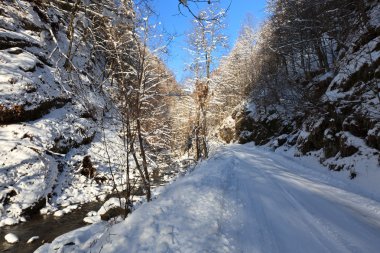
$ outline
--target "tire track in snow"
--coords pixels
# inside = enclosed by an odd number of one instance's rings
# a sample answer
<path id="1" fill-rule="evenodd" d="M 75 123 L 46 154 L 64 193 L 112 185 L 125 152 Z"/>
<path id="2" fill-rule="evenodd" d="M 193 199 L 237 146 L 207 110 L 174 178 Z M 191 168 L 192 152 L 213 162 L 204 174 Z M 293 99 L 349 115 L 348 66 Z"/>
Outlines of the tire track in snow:
<path id="1" fill-rule="evenodd" d="M 282 172 L 282 166 L 277 164 L 276 161 L 272 160 L 274 164 L 269 168 L 263 167 L 263 171 L 266 175 L 268 182 L 277 187 L 284 198 L 298 211 L 299 217 L 302 221 L 310 227 L 309 233 L 310 231 L 325 249 L 324 252 L 328 252 L 324 244 L 330 244 L 330 247 L 336 247 L 336 250 L 330 250 L 330 252 L 373 252 L 371 251 L 367 251 L 363 249 L 363 243 L 358 242 L 356 237 L 346 232 L 341 228 L 339 226 L 339 217 L 335 216 L 336 219 L 332 220 L 327 220 L 326 217 L 318 217 L 320 209 L 313 210 L 313 205 L 309 206 L 313 202 L 313 198 L 319 202 L 327 208 L 335 206 L 342 211 L 339 215 L 343 216 L 352 217 L 351 219 L 347 219 L 346 223 L 356 222 L 358 226 L 363 226 L 362 224 L 356 220 L 357 216 L 352 216 L 350 210 L 347 213 L 346 207 L 341 205 L 341 203 L 331 203 L 331 200 L 325 199 L 321 195 L 317 195 L 311 191 L 307 191 L 306 189 L 302 192 L 294 188 L 280 180 L 279 172 Z M 370 231 L 370 226 L 364 229 Z M 305 196 L 308 197 L 309 201 L 306 200 Z M 359 228 L 363 230 L 362 227 Z M 331 189 L 332 187 L 327 188 Z"/>
<path id="2" fill-rule="evenodd" d="M 316 217 L 307 210 L 305 206 L 300 203 L 294 196 L 274 179 L 269 173 L 265 171 L 267 179 L 281 191 L 282 195 L 293 207 L 295 209 L 299 211 L 299 216 L 297 217 L 303 221 L 309 227 L 310 231 L 319 243 L 324 249 L 323 253 L 324 252 L 359 252 L 357 251 L 351 251 L 352 247 L 348 241 L 342 238 L 335 232 L 330 229 L 326 229 L 326 224 L 322 223 L 320 219 Z M 322 239 L 331 239 L 327 236 L 325 234 L 331 235 L 334 239 L 333 241 L 338 243 L 338 245 L 332 245 L 337 246 L 336 250 L 332 251 L 324 245 L 327 241 Z M 319 228 L 318 224 L 320 224 L 325 228 L 324 230 Z M 348 247 L 345 245 L 349 245 Z"/>
<path id="3" fill-rule="evenodd" d="M 363 248 L 355 244 L 356 238 L 337 226 L 340 224 L 336 224 L 323 218 L 319 217 L 317 212 L 312 212 L 312 210 L 302 198 L 298 198 L 288 190 L 277 182 L 276 183 L 296 206 L 306 215 L 305 223 L 306 222 L 315 229 L 313 230 L 317 230 L 319 234 L 327 240 L 328 240 L 332 237 L 334 242 L 338 243 L 339 248 L 335 252 L 345 252 L 358 253 L 363 252 Z M 335 207 L 341 209 L 346 209 L 345 207 L 341 208 L 340 203 L 333 203 L 337 206 Z M 353 219 L 347 219 L 346 218 L 346 222 L 354 222 L 354 218 L 358 217 L 353 217 Z M 343 212 L 340 212 L 342 216 L 347 215 Z M 329 202 L 329 200 L 320 199 L 325 202 Z M 330 236 L 323 236 L 327 234 Z M 272 181 L 275 182 L 275 180 Z"/>
<path id="4" fill-rule="evenodd" d="M 250 211 L 248 219 L 245 219 L 245 223 L 242 228 L 239 238 L 244 238 L 245 242 L 240 242 L 240 246 L 243 247 L 240 252 L 246 253 L 257 252 L 270 252 L 272 253 L 281 252 L 277 242 L 276 234 L 274 232 L 272 223 L 263 208 L 263 202 L 260 196 L 252 192 L 252 181 L 250 181 L 251 177 L 247 177 L 242 170 L 245 167 L 249 167 L 249 164 L 246 164 L 245 161 L 240 158 L 238 163 L 239 165 L 234 168 L 236 190 L 235 192 L 236 198 L 240 198 L 240 200 L 243 204 L 241 212 L 245 212 Z M 238 152 L 235 151 L 233 156 L 238 157 Z M 247 236 L 247 234 L 251 234 L 251 236 Z M 256 235 L 259 238 L 255 238 Z"/>
<path id="5" fill-rule="evenodd" d="M 228 207 L 228 203 L 226 203 L 226 201 L 225 197 L 228 191 L 228 180 L 230 177 L 230 170 L 229 170 L 223 169 L 225 170 L 221 170 L 221 174 L 220 175 L 222 180 L 221 181 L 220 186 L 221 190 L 221 194 L 218 199 L 219 205 L 220 205 L 219 212 L 216 219 L 217 225 L 217 231 L 220 241 L 220 242 L 223 246 L 223 251 L 226 252 L 232 252 L 231 245 L 231 240 L 228 236 L 228 233 L 224 230 L 226 229 L 223 228 L 228 226 L 228 220 L 232 214 L 231 215 L 231 211 Z M 232 160 L 232 162 L 228 164 L 231 164 L 231 168 L 233 168 L 234 164 Z"/>

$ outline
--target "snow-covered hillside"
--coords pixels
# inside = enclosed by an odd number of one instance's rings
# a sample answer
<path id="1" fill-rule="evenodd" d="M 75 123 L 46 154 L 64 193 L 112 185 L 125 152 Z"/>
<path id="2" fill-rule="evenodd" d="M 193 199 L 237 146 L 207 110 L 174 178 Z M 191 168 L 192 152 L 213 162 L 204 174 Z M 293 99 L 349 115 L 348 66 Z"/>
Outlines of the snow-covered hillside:
<path id="1" fill-rule="evenodd" d="M 107 67 L 111 59 L 108 51 L 106 28 L 110 29 L 114 25 L 122 25 L 129 29 L 133 14 L 132 1 L 123 1 L 123 5 L 110 1 L 69 1 L 54 0 L 49 3 L 45 1 L 13 1 L 8 0 L 0 2 L 0 226 L 16 224 L 35 214 L 53 213 L 59 209 L 66 213 L 86 202 L 104 200 L 107 194 L 114 190 L 117 183 L 119 192 L 123 190 L 120 185 L 125 183 L 126 172 L 119 168 L 126 164 L 125 143 L 122 139 L 119 107 L 114 96 L 122 94 L 115 90 L 116 81 L 109 78 L 111 71 Z M 165 67 L 156 56 L 154 64 L 150 65 L 150 77 L 155 78 L 154 71 L 160 67 L 160 76 L 165 76 Z M 131 168 L 130 178 L 134 180 L 132 185 L 138 189 L 137 178 Z M 149 158 L 151 166 L 156 166 L 156 155 Z M 158 99 L 152 96 L 144 99 L 146 104 L 153 98 L 157 104 Z M 149 123 L 160 128 L 165 135 L 165 129 L 157 123 Z M 154 120 L 155 116 L 148 115 L 150 121 Z M 121 49 L 131 50 L 122 44 Z M 150 85 L 160 86 L 150 80 Z M 163 102 L 159 108 L 166 108 Z M 129 41 L 130 48 L 135 44 Z M 127 58 L 129 51 L 122 56 Z M 161 141 L 161 150 L 165 143 Z"/>
<path id="2" fill-rule="evenodd" d="M 305 158 L 291 158 L 247 144 L 222 147 L 208 160 L 202 163 L 189 175 L 168 186 L 157 199 L 150 203 L 144 204 L 125 220 L 115 225 L 103 222 L 79 229 L 59 237 L 49 244 L 40 247 L 36 252 L 200 252 L 326 252 L 377 252 L 380 247 L 380 191 L 376 184 L 369 187 L 367 181 L 348 181 L 340 174 L 325 170 L 315 159 Z"/>
<path id="3" fill-rule="evenodd" d="M 243 61 L 239 65 L 246 68 L 251 77 L 246 82 L 251 93 L 246 102 L 241 104 L 232 114 L 233 120 L 221 126 L 219 136 L 227 142 L 233 140 L 243 143 L 252 141 L 259 145 L 266 145 L 276 149 L 282 146 L 286 150 L 296 146 L 296 155 L 317 155 L 325 166 L 332 170 L 349 172 L 353 178 L 365 174 L 363 162 L 380 167 L 380 9 L 378 1 L 369 0 L 345 1 L 346 5 L 337 1 L 322 0 L 317 3 L 305 0 L 293 5 L 289 2 L 274 1 L 272 8 L 273 15 L 256 36 L 243 34 L 233 53 L 238 54 L 248 47 L 241 44 L 248 38 L 253 49 L 250 57 L 252 68 Z M 228 73 L 231 69 L 220 69 Z M 231 53 L 231 61 L 235 59 Z"/>
<path id="4" fill-rule="evenodd" d="M 67 166 L 65 156 L 78 156 L 76 163 L 89 147 L 81 147 L 90 143 L 95 136 L 95 122 L 90 117 L 84 117 L 86 110 L 76 98 L 75 89 L 69 85 L 66 71 L 61 60 L 61 54 L 67 51 L 69 43 L 65 30 L 67 24 L 63 19 L 65 15 L 52 7 L 46 9 L 29 1 L 6 1 L 2 5 L 0 17 L 0 41 L 1 45 L 0 60 L 0 70 L 1 74 L 0 85 L 0 125 L 0 190 L 0 226 L 7 225 L 18 222 L 20 217 L 30 215 L 37 212 L 48 203 L 63 204 L 62 200 L 57 202 L 57 194 L 61 194 L 65 189 L 72 187 L 68 192 L 78 191 L 81 187 L 72 186 L 73 180 L 80 180 L 76 175 L 68 176 Z M 84 199 L 95 199 L 95 188 L 87 192 L 93 191 L 92 197 L 85 194 Z M 70 202 L 69 197 L 75 194 L 69 194 L 66 205 L 76 202 L 81 202 L 80 198 Z M 89 45 L 83 44 L 84 55 Z M 56 198 L 52 203 L 45 198 Z M 83 59 L 82 64 L 87 63 Z"/>

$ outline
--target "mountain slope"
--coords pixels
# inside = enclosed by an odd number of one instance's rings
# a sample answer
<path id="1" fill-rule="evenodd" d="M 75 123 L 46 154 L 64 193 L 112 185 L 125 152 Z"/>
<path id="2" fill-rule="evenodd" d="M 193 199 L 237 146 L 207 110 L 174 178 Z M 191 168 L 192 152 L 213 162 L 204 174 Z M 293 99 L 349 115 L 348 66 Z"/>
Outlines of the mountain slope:
<path id="1" fill-rule="evenodd" d="M 376 252 L 380 246 L 378 238 L 380 234 L 380 199 L 379 190 L 370 193 L 363 185 L 351 183 L 339 178 L 339 174 L 325 171 L 310 160 L 290 159 L 278 154 L 248 145 L 233 145 L 219 149 L 214 156 L 200 165 L 192 174 L 173 183 L 155 201 L 143 205 L 124 221 L 111 227 L 101 223 L 74 231 L 59 237 L 51 243 L 43 246 L 35 252 L 97 252 L 101 250 L 107 252 L 296 252 Z M 305 167 L 299 163 L 309 163 Z"/>
<path id="2" fill-rule="evenodd" d="M 302 0 L 297 2 L 285 1 L 271 1 L 272 15 L 256 35 L 242 37 L 234 54 L 248 54 L 240 48 L 247 48 L 242 42 L 248 40 L 252 49 L 248 64 L 244 61 L 232 62 L 236 70 L 244 69 L 248 76 L 245 81 L 249 94 L 246 104 L 239 107 L 220 128 L 219 136 L 227 142 L 233 140 L 243 143 L 252 141 L 259 145 L 267 145 L 275 149 L 279 148 L 286 149 L 296 147 L 296 155 L 316 155 L 325 166 L 332 170 L 349 172 L 352 178 L 366 174 L 362 165 L 366 159 L 371 164 L 376 163 L 380 165 L 380 18 L 380 6 L 377 1 L 365 0 L 337 2 L 329 0 L 313 1 Z M 225 72 L 234 70 L 228 69 Z"/>

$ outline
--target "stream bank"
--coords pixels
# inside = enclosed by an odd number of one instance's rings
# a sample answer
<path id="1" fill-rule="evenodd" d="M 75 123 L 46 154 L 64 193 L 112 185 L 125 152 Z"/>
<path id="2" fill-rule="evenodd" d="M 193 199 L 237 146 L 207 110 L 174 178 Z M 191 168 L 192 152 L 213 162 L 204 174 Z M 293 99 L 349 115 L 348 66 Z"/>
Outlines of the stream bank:
<path id="1" fill-rule="evenodd" d="M 5 226 L 0 229 L 0 252 L 13 253 L 29 253 L 33 252 L 43 244 L 51 242 L 57 237 L 73 230 L 89 225 L 82 220 L 84 219 L 90 211 L 98 211 L 102 206 L 105 201 L 101 201 L 97 202 L 91 202 L 81 205 L 76 209 L 69 213 L 59 217 L 57 217 L 51 214 L 47 215 L 42 215 L 40 214 L 32 216 L 28 221 L 11 226 Z M 177 174 L 173 171 L 159 176 L 160 177 L 153 178 L 152 185 L 152 189 L 168 184 L 170 182 L 164 179 L 168 175 L 172 177 Z M 4 236 L 9 233 L 13 233 L 19 238 L 19 242 L 15 244 L 11 244 L 5 241 Z M 29 244 L 27 242 L 32 236 L 37 236 L 40 238 Z M 106 199 L 113 197 L 117 197 L 117 194 L 111 192 Z M 133 195 L 138 196 L 143 196 L 143 192 L 138 191 Z"/>
<path id="2" fill-rule="evenodd" d="M 114 193 L 110 193 L 105 199 L 105 201 L 90 202 L 81 205 L 76 209 L 65 215 L 58 217 L 51 214 L 47 215 L 34 215 L 31 219 L 26 222 L 17 224 L 12 226 L 7 226 L 1 227 L 0 234 L 0 253 L 4 252 L 9 253 L 29 253 L 33 252 L 43 244 L 52 242 L 56 237 L 76 229 L 89 225 L 82 220 L 84 219 L 90 211 L 98 211 L 102 206 L 106 200 L 112 197 L 117 197 L 118 194 Z M 160 174 L 152 174 L 152 190 L 158 187 L 166 185 L 171 182 L 176 178 L 185 174 L 193 165 L 191 160 L 184 159 L 181 163 L 174 166 L 163 169 Z M 19 238 L 19 242 L 15 244 L 10 244 L 5 241 L 4 236 L 9 233 L 13 233 Z M 29 244 L 26 243 L 32 236 L 39 236 L 39 239 Z M 139 190 L 141 188 L 137 187 L 134 196 L 143 196 L 143 192 Z"/>

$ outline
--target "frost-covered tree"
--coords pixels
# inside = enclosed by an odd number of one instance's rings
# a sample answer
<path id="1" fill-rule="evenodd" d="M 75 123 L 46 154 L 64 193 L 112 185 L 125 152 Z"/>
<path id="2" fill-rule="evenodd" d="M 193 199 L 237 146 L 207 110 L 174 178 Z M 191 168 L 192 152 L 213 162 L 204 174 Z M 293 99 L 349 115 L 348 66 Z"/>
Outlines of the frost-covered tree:
<path id="1" fill-rule="evenodd" d="M 216 54 L 220 48 L 227 47 L 227 38 L 223 33 L 225 26 L 224 20 L 225 14 L 225 10 L 219 8 L 215 5 L 211 5 L 209 8 L 199 13 L 200 19 L 193 19 L 193 28 L 189 35 L 189 50 L 194 60 L 189 64 L 189 68 L 194 74 L 194 99 L 197 106 L 197 110 L 194 129 L 193 132 L 195 142 L 196 160 L 199 160 L 201 157 L 206 158 L 208 157 L 207 139 L 207 105 L 209 101 L 209 92 L 213 65 L 217 56 Z M 219 16 L 215 19 L 211 18 L 211 17 Z"/>
<path id="2" fill-rule="evenodd" d="M 134 167 L 139 174 L 146 194 L 147 200 L 151 200 L 150 186 L 151 182 L 149 164 L 156 168 L 156 158 L 158 152 L 162 153 L 170 148 L 171 119 L 169 113 L 170 99 L 166 96 L 176 84 L 172 76 L 166 69 L 163 63 L 157 56 L 166 49 L 162 46 L 158 23 L 154 22 L 151 10 L 148 6 L 143 5 L 136 9 L 132 25 L 122 23 L 108 32 L 107 48 L 111 48 L 108 66 L 109 77 L 116 83 L 111 88 L 118 105 L 120 112 L 119 118 L 123 126 L 121 132 L 125 143 L 127 171 L 130 171 L 130 159 L 134 162 Z"/>
<path id="3" fill-rule="evenodd" d="M 198 10 L 205 4 L 209 5 L 216 4 L 225 4 L 225 8 L 228 12 L 229 7 L 231 6 L 232 0 L 178 0 L 178 9 L 181 14 L 184 15 L 183 9 L 185 10 L 192 15 L 194 19 L 201 20 L 216 20 L 224 16 L 224 14 L 218 13 L 212 13 L 215 15 L 207 16 L 203 16 L 199 13 L 200 14 L 197 14 Z"/>
<path id="4" fill-rule="evenodd" d="M 59 72 L 71 88 L 69 92 L 80 101 L 90 116 L 103 122 L 104 115 L 113 114 L 115 131 L 120 131 L 122 145 L 116 145 L 105 138 L 104 142 L 110 168 L 125 172 L 126 199 L 130 199 L 131 191 L 130 173 L 136 170 L 139 175 L 148 200 L 151 200 L 150 187 L 150 169 L 148 163 L 155 167 L 158 152 L 170 148 L 171 119 L 169 114 L 170 100 L 165 95 L 176 85 L 172 76 L 158 56 L 165 48 L 160 35 L 158 22 L 153 21 L 153 13 L 147 1 L 141 1 L 137 7 L 131 0 L 118 1 L 110 0 L 102 1 L 94 0 L 84 1 L 80 0 L 70 1 L 53 0 L 50 5 L 46 1 L 37 2 L 44 8 L 51 5 L 59 12 L 64 12 L 68 14 L 66 37 L 67 35 L 67 44 L 57 43 L 57 48 L 53 53 L 58 55 L 57 70 L 66 69 Z M 116 163 L 111 161 L 111 153 L 115 153 L 115 149 L 124 154 Z M 57 24 L 52 22 L 51 35 L 57 41 L 60 34 L 56 34 L 54 28 L 60 21 L 56 20 Z M 81 56 L 88 53 L 92 57 L 86 58 Z M 94 65 L 95 59 L 102 64 Z M 95 101 L 101 97 L 104 101 Z"/>
<path id="5" fill-rule="evenodd" d="M 227 56 L 222 58 L 218 67 L 212 74 L 211 91 L 212 89 L 213 95 L 210 101 L 210 119 L 213 125 L 216 125 L 228 115 L 230 115 L 235 107 L 240 104 L 243 98 L 247 97 L 246 91 L 248 86 L 253 82 L 255 71 L 255 64 L 256 60 L 253 56 L 256 46 L 257 36 L 251 23 L 247 23 L 242 28 L 237 41 L 231 51 Z"/>

